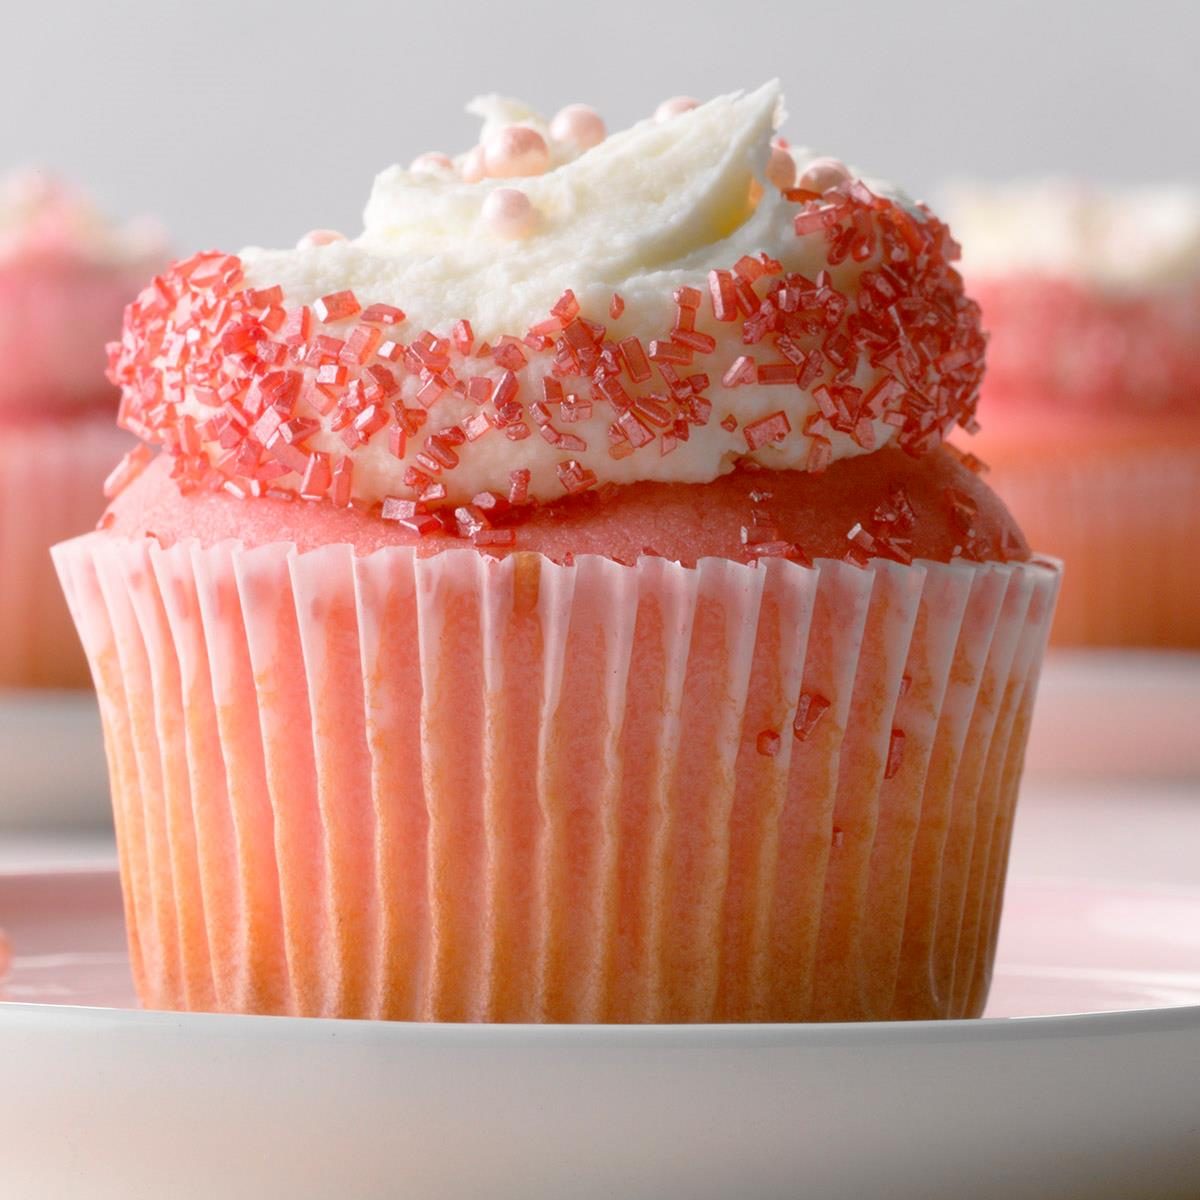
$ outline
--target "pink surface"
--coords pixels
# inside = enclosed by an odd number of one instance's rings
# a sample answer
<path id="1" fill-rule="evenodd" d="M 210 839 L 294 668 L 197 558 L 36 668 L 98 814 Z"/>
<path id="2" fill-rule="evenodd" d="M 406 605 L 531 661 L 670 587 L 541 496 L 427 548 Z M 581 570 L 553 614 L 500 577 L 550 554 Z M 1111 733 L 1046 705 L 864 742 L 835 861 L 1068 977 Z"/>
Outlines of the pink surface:
<path id="1" fill-rule="evenodd" d="M 703 485 L 642 483 L 622 487 L 608 500 L 585 494 L 535 511 L 530 520 L 516 527 L 517 546 L 563 562 L 569 554 L 602 554 L 628 563 L 649 552 L 689 565 L 708 555 L 744 561 L 751 552 L 743 541 L 743 529 L 755 530 L 754 511 L 766 514 L 779 539 L 797 543 L 812 557 L 841 557 L 850 548 L 846 535 L 856 523 L 869 524 L 876 508 L 889 505 L 891 487 L 902 486 L 916 515 L 910 552 L 916 557 L 948 562 L 964 531 L 946 498 L 946 488 L 955 488 L 978 506 L 973 528 L 993 559 L 1028 557 L 1028 546 L 1001 502 L 982 479 L 961 465 L 947 450 L 937 450 L 918 460 L 891 449 L 836 462 L 821 476 L 804 472 L 739 470 Z M 385 546 L 419 545 L 422 554 L 462 544 L 446 535 L 421 539 L 395 522 L 328 504 L 268 499 L 241 500 L 223 493 L 194 492 L 184 497 L 169 478 L 169 460 L 161 457 L 117 497 L 110 509 L 109 533 L 133 538 L 150 532 L 166 547 L 185 537 L 210 545 L 233 537 L 250 546 L 292 541 L 301 551 L 333 543 L 348 543 L 361 555 Z"/>
<path id="2" fill-rule="evenodd" d="M 60 571 L 95 672 L 109 749 L 135 978 L 147 1003 L 164 1007 L 447 1020 L 672 1021 L 926 1017 L 979 1013 L 986 995 L 1022 752 L 1058 576 L 1038 565 L 767 564 L 759 569 L 710 558 L 693 569 L 650 558 L 631 568 L 590 556 L 567 568 L 530 554 L 497 561 L 470 551 L 421 558 L 395 547 L 357 558 L 346 544 L 299 555 L 279 543 L 251 550 L 93 535 L 57 548 Z M 828 712 L 802 739 L 791 729 L 802 696 L 826 699 Z M 762 733 L 779 734 L 778 754 L 762 752 Z"/>
<path id="3" fill-rule="evenodd" d="M 50 545 L 92 529 L 102 510 L 102 481 L 132 442 L 129 436 L 116 428 L 110 415 L 85 414 L 52 420 L 25 421 L 7 426 L 0 422 L 0 687 L 82 687 L 88 683 L 87 666 L 50 559 Z"/>

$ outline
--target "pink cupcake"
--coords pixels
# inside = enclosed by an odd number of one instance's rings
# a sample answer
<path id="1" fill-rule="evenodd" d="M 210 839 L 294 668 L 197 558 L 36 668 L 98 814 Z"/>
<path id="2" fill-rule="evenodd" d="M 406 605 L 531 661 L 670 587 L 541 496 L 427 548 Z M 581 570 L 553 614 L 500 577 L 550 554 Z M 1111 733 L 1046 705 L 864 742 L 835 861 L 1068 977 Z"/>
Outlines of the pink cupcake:
<path id="1" fill-rule="evenodd" d="M 681 102 L 611 138 L 594 112 L 573 105 L 547 124 L 511 101 L 481 101 L 482 144 L 457 160 L 431 155 L 378 177 L 360 238 L 311 234 L 293 251 L 198 255 L 171 268 L 131 306 L 113 365 L 126 425 L 160 453 L 115 499 L 98 531 L 56 547 L 56 561 L 95 675 L 106 732 L 135 980 L 145 1004 L 161 1007 L 425 1020 L 668 1021 L 912 1018 L 979 1013 L 986 996 L 1022 755 L 1058 571 L 1036 560 L 1001 503 L 942 437 L 972 417 L 984 354 L 976 307 L 963 293 L 946 227 L 893 189 L 773 142 L 779 95 L 773 87 L 697 106 Z"/>
<path id="2" fill-rule="evenodd" d="M 53 543 L 93 527 L 102 507 L 101 486 L 132 441 L 113 426 L 117 395 L 105 376 L 105 344 L 120 330 L 122 310 L 149 273 L 166 261 L 162 233 L 144 223 L 115 228 L 104 221 L 81 195 L 39 173 L 25 172 L 0 183 L 0 553 L 5 584 L 0 590 L 0 686 L 81 686 L 87 681 L 87 668 L 54 575 L 48 549 Z"/>
<path id="3" fill-rule="evenodd" d="M 1186 548 L 1200 536 L 1200 194 L 1183 187 L 1105 190 L 1080 184 L 1046 183 L 959 190 L 952 198 L 952 219 L 964 247 L 966 280 L 981 303 L 989 341 L 984 427 L 973 448 L 993 469 L 991 480 L 1037 545 L 1070 563 L 1053 637 L 1062 644 L 1200 647 L 1200 576 Z"/>

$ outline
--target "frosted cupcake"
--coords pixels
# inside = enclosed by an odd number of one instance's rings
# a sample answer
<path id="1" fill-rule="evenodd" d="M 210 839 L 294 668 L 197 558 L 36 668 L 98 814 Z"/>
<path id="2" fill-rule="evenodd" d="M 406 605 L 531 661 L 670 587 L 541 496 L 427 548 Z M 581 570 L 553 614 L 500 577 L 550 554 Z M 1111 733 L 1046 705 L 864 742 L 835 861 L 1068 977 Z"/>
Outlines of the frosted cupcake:
<path id="1" fill-rule="evenodd" d="M 959 190 L 952 197 L 952 222 L 962 244 L 968 285 L 980 301 L 990 336 L 983 431 L 973 448 L 995 471 L 991 479 L 1037 545 L 1069 562 L 1068 578 L 1053 638 L 1061 643 L 1200 647 L 1200 604 L 1190 556 L 1179 551 L 1200 536 L 1200 197 L 1185 188 L 1151 188 L 1109 191 L 1080 184 L 1046 183 Z"/>
<path id="2" fill-rule="evenodd" d="M 135 979 L 152 1006 L 406 1019 L 631 1022 L 939 1017 L 979 1012 L 986 994 L 1024 742 L 1057 579 L 944 434 L 972 419 L 984 353 L 977 308 L 963 293 L 946 227 L 894 190 L 777 141 L 778 93 L 769 87 L 699 105 L 686 100 L 611 138 L 594 111 L 573 105 L 546 124 L 513 102 L 485 99 L 482 143 L 456 160 L 433 154 L 377 178 L 360 238 L 314 233 L 292 251 L 197 255 L 158 278 L 131 308 L 113 366 L 125 425 L 161 452 L 114 500 L 99 531 L 56 548 L 57 563 L 95 675 L 106 729 Z"/>
<path id="3" fill-rule="evenodd" d="M 118 395 L 105 377 L 105 344 L 119 332 L 123 308 L 167 257 L 161 231 L 143 222 L 117 228 L 107 223 L 84 197 L 59 182 L 35 172 L 23 172 L 0 183 L 0 558 L 4 581 L 0 593 L 0 686 L 81 686 L 87 681 L 87 669 L 49 559 L 51 544 L 93 527 L 102 509 L 101 488 L 110 471 L 133 442 L 113 425 Z"/>

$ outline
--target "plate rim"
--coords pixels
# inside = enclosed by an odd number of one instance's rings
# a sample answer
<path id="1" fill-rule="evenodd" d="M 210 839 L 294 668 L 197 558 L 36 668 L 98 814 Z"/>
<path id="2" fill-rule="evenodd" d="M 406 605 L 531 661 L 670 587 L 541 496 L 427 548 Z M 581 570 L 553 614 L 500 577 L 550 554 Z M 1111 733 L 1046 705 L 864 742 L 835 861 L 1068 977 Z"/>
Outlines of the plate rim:
<path id="1" fill-rule="evenodd" d="M 648 1041 L 663 1049 L 711 1049 L 738 1045 L 745 1049 L 764 1049 L 801 1043 L 827 1047 L 850 1043 L 949 1044 L 968 1042 L 1033 1041 L 1064 1037 L 1122 1037 L 1158 1033 L 1200 1033 L 1200 1005 L 1021 1017 L 991 1017 L 914 1021 L 872 1022 L 570 1024 L 566 1023 L 409 1022 L 346 1018 L 211 1013 L 0 1001 L 0 1033 L 7 1021 L 32 1032 L 118 1025 L 151 1033 L 194 1026 L 204 1033 L 230 1037 L 271 1033 L 273 1040 L 290 1035 L 361 1041 L 391 1040 L 400 1045 L 415 1043 L 460 1047 L 469 1042 L 539 1043 L 539 1048 L 581 1049 L 580 1044 L 635 1047 Z"/>

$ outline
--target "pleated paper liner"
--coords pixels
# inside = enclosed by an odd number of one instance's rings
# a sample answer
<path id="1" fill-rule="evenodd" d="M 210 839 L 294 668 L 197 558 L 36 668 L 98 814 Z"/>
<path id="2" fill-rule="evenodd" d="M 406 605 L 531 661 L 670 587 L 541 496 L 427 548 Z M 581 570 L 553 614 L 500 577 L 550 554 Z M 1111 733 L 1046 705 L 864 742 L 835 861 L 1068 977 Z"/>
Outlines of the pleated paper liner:
<path id="1" fill-rule="evenodd" d="M 1068 451 L 1055 463 L 992 455 L 990 482 L 999 491 L 1030 540 L 1069 564 L 1051 641 L 1063 645 L 1155 646 L 1200 648 L 1200 580 L 1190 548 L 1200 542 L 1200 442 L 1193 433 L 1191 443 L 1132 449 L 1076 463 Z"/>
<path id="2" fill-rule="evenodd" d="M 82 687 L 88 684 L 88 668 L 50 558 L 50 546 L 93 528 L 103 509 L 102 484 L 132 440 L 115 428 L 112 412 L 46 421 L 0 423 L 0 687 Z"/>
<path id="3" fill-rule="evenodd" d="M 423 558 L 397 547 L 358 557 L 344 544 L 298 554 L 290 545 L 160 545 L 93 534 L 57 547 L 56 560 L 95 675 L 106 732 L 135 980 L 151 1007 L 433 1020 L 662 1022 L 945 1017 L 979 1013 L 986 996 L 1022 753 L 1059 576 L 1054 564 L 766 564 L 756 567 L 710 558 L 693 569 L 650 557 L 631 567 L 587 556 L 566 567 L 529 552 L 498 560 L 464 549 Z"/>

